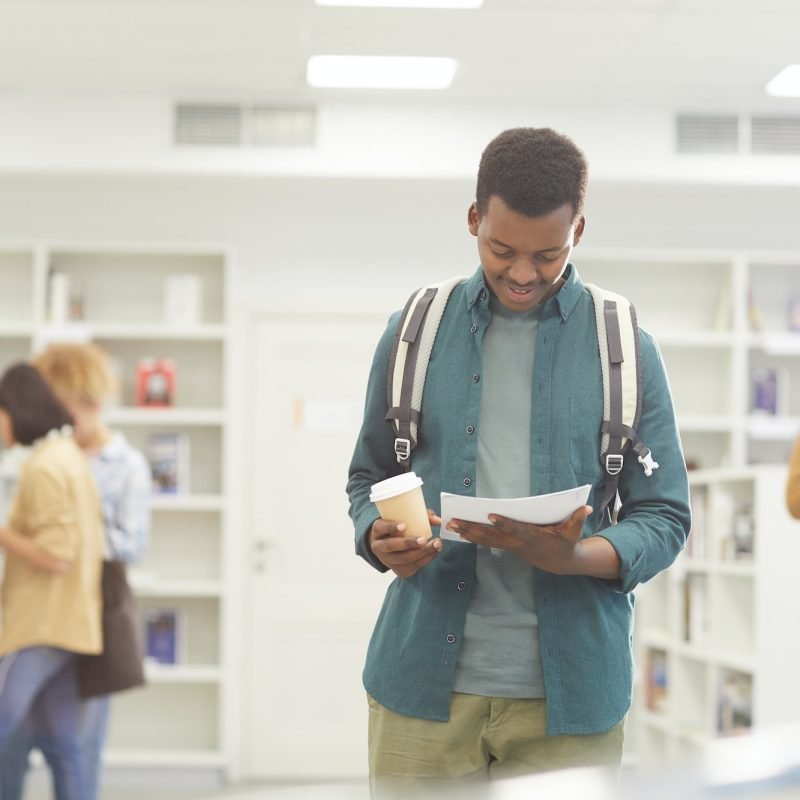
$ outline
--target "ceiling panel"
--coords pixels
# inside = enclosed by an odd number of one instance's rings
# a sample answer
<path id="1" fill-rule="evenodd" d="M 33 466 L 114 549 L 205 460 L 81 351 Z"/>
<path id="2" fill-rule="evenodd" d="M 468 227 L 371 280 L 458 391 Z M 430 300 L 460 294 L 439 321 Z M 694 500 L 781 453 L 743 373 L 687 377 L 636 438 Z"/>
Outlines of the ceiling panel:
<path id="1" fill-rule="evenodd" d="M 313 53 L 448 55 L 458 58 L 459 68 L 452 88 L 437 99 L 465 102 L 557 100 L 570 103 L 622 100 L 635 103 L 747 108 L 800 109 L 797 101 L 781 101 L 765 97 L 762 84 L 788 62 L 800 61 L 800 0 L 485 0 L 483 8 L 473 11 L 319 8 L 310 0 L 27 0 L 19 2 L 0 1 L 0 91 L 100 91 L 164 93 L 197 97 L 316 102 L 329 98 L 398 97 L 403 95 L 313 90 L 304 84 L 305 60 Z"/>

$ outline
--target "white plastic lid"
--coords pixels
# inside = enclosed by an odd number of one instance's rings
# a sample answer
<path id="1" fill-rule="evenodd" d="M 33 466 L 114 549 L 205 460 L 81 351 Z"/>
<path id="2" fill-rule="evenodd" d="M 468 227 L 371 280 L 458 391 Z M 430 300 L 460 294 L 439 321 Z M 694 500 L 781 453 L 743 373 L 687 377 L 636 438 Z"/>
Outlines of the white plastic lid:
<path id="1" fill-rule="evenodd" d="M 383 500 L 405 493 L 418 487 L 422 486 L 423 482 L 414 472 L 407 472 L 392 477 L 371 486 L 370 501 L 375 502 Z"/>

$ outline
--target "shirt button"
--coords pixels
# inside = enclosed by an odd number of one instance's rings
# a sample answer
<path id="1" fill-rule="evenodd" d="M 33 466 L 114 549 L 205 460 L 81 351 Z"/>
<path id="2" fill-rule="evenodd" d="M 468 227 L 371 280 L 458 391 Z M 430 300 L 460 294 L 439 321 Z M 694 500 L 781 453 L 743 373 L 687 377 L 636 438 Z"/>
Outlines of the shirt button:
<path id="1" fill-rule="evenodd" d="M 448 633 L 447 638 L 448 643 L 454 643 L 455 641 L 455 637 L 453 634 L 449 634 Z"/>
<path id="2" fill-rule="evenodd" d="M 481 298 L 481 300 L 486 300 L 487 295 L 485 290 L 483 291 L 482 291 L 480 296 Z"/>
<path id="3" fill-rule="evenodd" d="M 474 383 L 476 383 L 480 381 L 480 375 L 476 374 L 474 374 L 472 379 Z"/>
<path id="4" fill-rule="evenodd" d="M 478 328 L 478 326 L 474 324 L 473 324 L 470 329 L 473 334 L 477 332 Z"/>
<path id="5" fill-rule="evenodd" d="M 469 424 L 466 428 L 466 432 L 471 435 L 474 431 L 474 426 L 470 425 Z"/>
<path id="6" fill-rule="evenodd" d="M 468 487 L 470 486 L 472 482 L 470 478 L 469 477 L 465 477 L 463 481 L 463 485 L 466 487 Z"/>
<path id="7" fill-rule="evenodd" d="M 467 584 L 463 581 L 460 581 L 457 585 L 458 590 L 461 591 L 465 589 L 466 585 Z"/>

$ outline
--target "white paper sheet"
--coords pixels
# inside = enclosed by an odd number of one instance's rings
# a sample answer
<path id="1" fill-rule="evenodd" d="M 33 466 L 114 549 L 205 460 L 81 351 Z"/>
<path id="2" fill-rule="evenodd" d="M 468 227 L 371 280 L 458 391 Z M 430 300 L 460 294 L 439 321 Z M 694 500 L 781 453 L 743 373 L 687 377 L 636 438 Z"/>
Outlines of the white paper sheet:
<path id="1" fill-rule="evenodd" d="M 507 517 L 518 521 L 544 525 L 561 522 L 586 503 L 591 487 L 588 483 L 572 489 L 531 497 L 501 499 L 464 496 L 441 492 L 441 514 L 442 522 L 440 536 L 444 539 L 465 542 L 457 533 L 447 530 L 446 525 L 452 518 L 485 524 L 490 524 L 488 517 L 490 513 Z"/>

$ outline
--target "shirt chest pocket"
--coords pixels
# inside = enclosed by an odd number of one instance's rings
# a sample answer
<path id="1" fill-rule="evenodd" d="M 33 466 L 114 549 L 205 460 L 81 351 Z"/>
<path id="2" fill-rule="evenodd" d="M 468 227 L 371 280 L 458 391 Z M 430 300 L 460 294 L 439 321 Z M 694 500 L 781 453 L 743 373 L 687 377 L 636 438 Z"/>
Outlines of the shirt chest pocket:
<path id="1" fill-rule="evenodd" d="M 602 396 L 594 392 L 588 391 L 581 393 L 576 393 L 570 397 L 569 416 L 569 445 L 571 466 L 575 474 L 593 483 L 602 479 L 603 470 L 599 455 L 603 407 Z"/>

